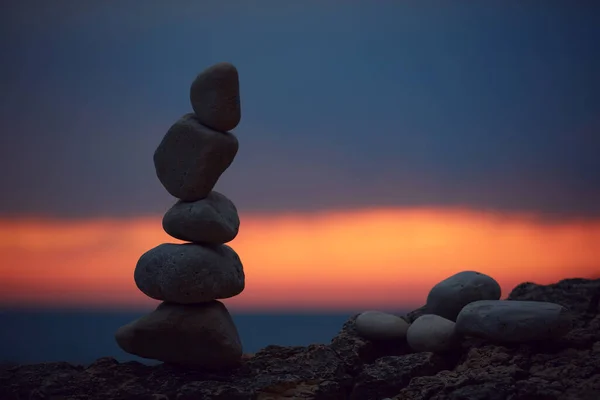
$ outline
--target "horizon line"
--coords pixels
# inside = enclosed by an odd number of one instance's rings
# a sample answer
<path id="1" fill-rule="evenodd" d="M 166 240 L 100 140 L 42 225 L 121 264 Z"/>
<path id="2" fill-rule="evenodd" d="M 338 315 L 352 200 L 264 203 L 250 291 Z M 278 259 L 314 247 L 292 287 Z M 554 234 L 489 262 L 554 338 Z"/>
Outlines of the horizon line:
<path id="1" fill-rule="evenodd" d="M 541 210 L 523 209 L 514 209 L 468 205 L 400 205 L 343 206 L 330 208 L 312 209 L 295 209 L 283 210 L 277 209 L 273 211 L 246 209 L 238 208 L 238 214 L 247 218 L 260 218 L 264 217 L 280 219 L 292 218 L 300 216 L 308 216 L 321 217 L 325 215 L 334 217 L 338 214 L 359 214 L 401 212 L 423 213 L 427 214 L 448 213 L 458 216 L 473 215 L 501 217 L 526 220 L 532 222 L 555 224 L 578 222 L 588 222 L 600 219 L 600 214 L 579 214 L 575 211 L 560 213 Z M 164 211 L 149 212 L 137 214 L 101 214 L 85 216 L 79 215 L 62 215 L 50 213 L 33 213 L 29 212 L 17 213 L 4 213 L 0 210 L 0 219 L 7 222 L 16 221 L 54 222 L 58 221 L 65 222 L 92 221 L 109 223 L 127 219 L 138 220 L 152 218 L 162 218 L 163 213 L 174 204 L 167 203 Z M 173 198 L 175 203 L 178 199 Z"/>

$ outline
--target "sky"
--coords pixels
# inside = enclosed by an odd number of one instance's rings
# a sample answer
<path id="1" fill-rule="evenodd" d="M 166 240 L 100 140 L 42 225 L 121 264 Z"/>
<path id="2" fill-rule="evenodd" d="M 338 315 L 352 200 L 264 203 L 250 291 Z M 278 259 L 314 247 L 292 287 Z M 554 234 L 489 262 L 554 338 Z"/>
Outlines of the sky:
<path id="1" fill-rule="evenodd" d="M 189 87 L 196 74 L 215 62 L 230 61 L 239 69 L 243 121 L 233 130 L 240 142 L 240 151 L 215 188 L 235 202 L 241 217 L 240 235 L 230 244 L 241 256 L 247 274 L 247 290 L 229 304 L 244 309 L 279 307 L 348 309 L 422 303 L 431 285 L 456 272 L 471 268 L 496 277 L 506 293 L 520 281 L 552 282 L 567 276 L 600 276 L 600 4 L 593 1 L 470 2 L 324 1 L 288 2 L 260 1 L 261 7 L 241 1 L 152 2 L 25 1 L 0 4 L 0 91 L 0 188 L 0 304 L 21 305 L 128 307 L 150 304 L 133 284 L 133 268 L 142 252 L 170 239 L 161 229 L 162 214 L 175 202 L 157 180 L 151 156 L 168 127 L 190 110 Z"/>

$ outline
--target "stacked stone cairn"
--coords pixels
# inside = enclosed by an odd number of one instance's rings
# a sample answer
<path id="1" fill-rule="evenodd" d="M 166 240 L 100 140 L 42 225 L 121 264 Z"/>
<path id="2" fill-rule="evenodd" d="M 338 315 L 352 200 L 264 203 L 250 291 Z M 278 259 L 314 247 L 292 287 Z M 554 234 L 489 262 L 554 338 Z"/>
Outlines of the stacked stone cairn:
<path id="1" fill-rule="evenodd" d="M 238 150 L 238 139 L 229 131 L 237 126 L 241 118 L 238 71 L 230 63 L 219 63 L 200 73 L 191 85 L 190 98 L 194 112 L 184 115 L 170 127 L 154 154 L 154 162 L 157 176 L 167 191 L 179 200 L 165 214 L 162 223 L 164 229 L 170 236 L 188 242 L 181 244 L 163 243 L 142 255 L 136 266 L 134 276 L 136 285 L 145 295 L 162 302 L 154 311 L 120 328 L 115 335 L 118 345 L 126 352 L 145 358 L 176 364 L 208 369 L 221 369 L 237 365 L 241 359 L 242 347 L 237 329 L 225 305 L 217 300 L 234 297 L 245 289 L 245 277 L 241 260 L 233 249 L 225 244 L 236 237 L 240 223 L 236 207 L 230 199 L 212 189 L 223 172 L 231 165 Z"/>
<path id="2" fill-rule="evenodd" d="M 452 350 L 458 346 L 461 339 L 467 337 L 477 337 L 491 342 L 503 344 L 553 340 L 560 338 L 572 329 L 572 319 L 567 309 L 561 305 L 548 302 L 501 300 L 501 287 L 492 277 L 474 271 L 463 271 L 451 276 L 435 285 L 428 294 L 426 305 L 407 316 L 403 317 L 378 311 L 366 311 L 358 315 L 355 321 L 356 332 L 365 339 L 377 342 L 405 341 L 414 352 L 444 353 Z"/>

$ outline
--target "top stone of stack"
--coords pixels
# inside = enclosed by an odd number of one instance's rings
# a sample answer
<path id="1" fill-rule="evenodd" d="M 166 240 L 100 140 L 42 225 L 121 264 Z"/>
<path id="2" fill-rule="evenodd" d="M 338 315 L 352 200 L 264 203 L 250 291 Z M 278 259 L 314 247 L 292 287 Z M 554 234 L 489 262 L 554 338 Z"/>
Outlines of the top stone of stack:
<path id="1" fill-rule="evenodd" d="M 190 99 L 192 107 L 200 123 L 217 131 L 225 132 L 234 129 L 240 121 L 241 115 L 238 72 L 235 66 L 229 63 L 223 62 L 209 67 L 198 75 L 193 82 L 190 89 Z"/>
<path id="2" fill-rule="evenodd" d="M 190 98 L 194 113 L 189 113 L 180 118 L 168 131 L 154 153 L 154 162 L 157 176 L 164 187 L 171 195 L 185 202 L 193 202 L 207 198 L 223 172 L 231 165 L 238 151 L 238 141 L 234 134 L 228 131 L 237 126 L 241 118 L 239 86 L 239 77 L 236 67 L 229 63 L 218 63 L 206 69 L 197 76 L 191 85 Z"/>

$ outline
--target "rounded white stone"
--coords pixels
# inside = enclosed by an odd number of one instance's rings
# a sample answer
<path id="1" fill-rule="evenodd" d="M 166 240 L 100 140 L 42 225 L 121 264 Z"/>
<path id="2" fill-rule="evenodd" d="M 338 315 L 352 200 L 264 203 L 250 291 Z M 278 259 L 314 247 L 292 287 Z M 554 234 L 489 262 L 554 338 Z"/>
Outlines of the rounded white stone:
<path id="1" fill-rule="evenodd" d="M 431 290 L 427 298 L 426 312 L 440 316 L 449 320 L 454 321 L 463 307 L 472 302 L 480 300 L 496 300 L 500 299 L 501 293 L 500 285 L 490 276 L 474 271 L 463 271 L 452 276 L 436 284 Z"/>
<path id="2" fill-rule="evenodd" d="M 406 337 L 406 333 L 409 325 L 405 320 L 397 316 L 391 314 L 378 311 L 366 311 L 357 316 L 355 322 L 355 326 L 358 334 L 366 339 L 377 341 L 378 340 L 391 340 L 402 339 Z"/>
<path id="3" fill-rule="evenodd" d="M 547 302 L 500 300 L 475 301 L 464 307 L 458 316 L 456 324 L 456 330 L 458 334 L 463 335 L 479 337 L 498 342 L 522 342 L 558 338 L 567 333 L 572 328 L 572 319 L 565 307 L 556 304 Z"/>
<path id="4" fill-rule="evenodd" d="M 414 351 L 421 352 L 430 352 L 439 353 L 447 351 L 454 347 L 457 343 L 457 336 L 455 332 L 455 323 L 437 315 L 429 314 L 425 314 L 416 319 L 409 327 L 407 333 L 407 341 L 409 345 Z"/>

